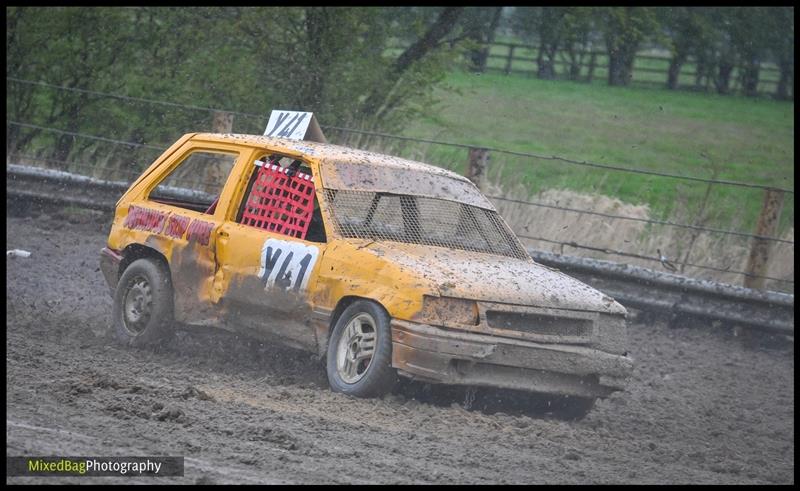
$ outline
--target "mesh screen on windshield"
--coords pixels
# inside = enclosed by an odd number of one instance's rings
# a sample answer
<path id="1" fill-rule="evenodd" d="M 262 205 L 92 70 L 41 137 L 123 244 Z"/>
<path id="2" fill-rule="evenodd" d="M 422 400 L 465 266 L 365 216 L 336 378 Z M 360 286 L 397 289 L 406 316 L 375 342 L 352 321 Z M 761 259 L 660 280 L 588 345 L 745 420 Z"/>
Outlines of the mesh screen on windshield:
<path id="1" fill-rule="evenodd" d="M 383 193 L 325 189 L 332 222 L 342 237 L 393 241 L 436 246 L 496 254 L 523 259 L 529 258 L 517 239 L 506 227 L 496 212 L 457 202 L 431 198 Z"/>

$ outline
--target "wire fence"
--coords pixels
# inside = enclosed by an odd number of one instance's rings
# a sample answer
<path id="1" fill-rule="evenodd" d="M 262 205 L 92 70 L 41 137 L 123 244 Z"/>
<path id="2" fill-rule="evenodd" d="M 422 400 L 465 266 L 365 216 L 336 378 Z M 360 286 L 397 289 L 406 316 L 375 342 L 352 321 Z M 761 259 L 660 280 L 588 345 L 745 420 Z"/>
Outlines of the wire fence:
<path id="1" fill-rule="evenodd" d="M 773 237 L 764 236 L 730 230 L 718 229 L 694 225 L 676 223 L 665 221 L 614 214 L 605 213 L 589 210 L 572 208 L 510 198 L 505 197 L 488 195 L 490 199 L 515 203 L 545 208 L 555 209 L 574 213 L 585 214 L 609 218 L 633 221 L 651 224 L 668 226 L 680 228 L 743 237 L 760 239 L 775 242 L 794 244 L 794 241 Z"/>
<path id="2" fill-rule="evenodd" d="M 345 128 L 329 125 L 320 125 L 323 130 L 333 130 L 353 134 L 357 134 L 403 141 L 440 145 L 453 148 L 468 149 L 478 147 L 499 154 L 536 159 L 557 161 L 573 165 L 591 167 L 607 170 L 633 173 L 642 175 L 664 177 L 681 180 L 758 189 L 774 189 L 793 194 L 793 190 L 774 186 L 700 177 L 666 173 L 644 169 L 640 169 L 567 158 L 555 155 L 545 155 L 490 147 L 473 144 L 466 144 L 403 136 L 370 131 Z M 212 108 L 122 95 L 76 88 L 10 77 L 5 78 L 12 82 L 39 86 L 124 100 L 206 112 L 222 112 L 249 118 L 254 118 L 265 122 L 269 116 L 220 108 Z M 36 126 L 28 123 L 31 128 Z M 98 140 L 102 137 L 92 137 Z M 131 144 L 129 141 L 123 144 Z M 21 125 L 25 123 L 15 123 Z"/>
<path id="3" fill-rule="evenodd" d="M 794 241 L 742 232 L 737 231 L 712 228 L 688 224 L 675 223 L 667 221 L 634 217 L 616 214 L 612 214 L 583 209 L 577 209 L 537 202 L 516 199 L 499 196 L 487 195 L 490 199 L 546 208 L 555 209 L 574 213 L 585 214 L 617 219 L 634 221 L 651 224 L 667 226 L 742 237 L 760 239 L 775 242 L 794 244 Z M 27 128 L 31 128 L 71 136 L 90 139 L 114 144 L 153 149 L 164 152 L 169 145 L 156 146 L 132 142 L 121 141 L 103 137 L 72 132 L 25 123 L 7 120 L 7 124 Z M 26 155 L 16 155 L 16 156 L 42 162 L 52 162 L 66 164 L 71 164 L 64 160 L 49 159 Z M 74 167 L 82 167 L 90 169 L 111 170 L 106 168 L 75 164 Z M 138 173 L 124 170 L 122 172 L 138 175 Z M 786 192 L 793 192 L 789 190 L 782 190 Z"/>
<path id="4" fill-rule="evenodd" d="M 793 257 L 790 269 L 783 265 L 755 273 L 748 267 L 733 267 L 744 263 L 754 241 L 763 241 L 777 248 L 789 249 L 793 256 L 793 226 L 781 236 L 759 230 L 754 233 L 740 229 L 711 226 L 701 220 L 673 220 L 654 218 L 638 209 L 634 214 L 615 200 L 609 208 L 590 202 L 581 207 L 548 198 L 546 189 L 540 191 L 535 201 L 526 193 L 520 199 L 496 187 L 486 192 L 522 239 L 555 246 L 560 250 L 571 247 L 592 253 L 622 257 L 651 263 L 657 262 L 667 269 L 678 266 L 681 273 L 710 271 L 743 277 L 758 278 L 784 285 L 793 285 Z M 603 181 L 609 175 L 624 173 L 640 179 L 655 180 L 662 188 L 666 180 L 675 182 L 673 190 L 680 195 L 680 186 L 703 185 L 699 190 L 691 188 L 694 196 L 687 192 L 686 206 L 695 204 L 704 190 L 707 196 L 712 189 L 730 190 L 730 209 L 734 210 L 743 193 L 779 192 L 787 195 L 792 204 L 794 190 L 763 184 L 677 174 L 511 150 L 322 125 L 332 142 L 420 160 L 459 171 L 467 160 L 455 153 L 477 148 L 517 161 L 517 165 L 531 167 L 542 175 L 555 172 L 546 165 L 561 164 L 585 168 L 586 180 Z M 7 119 L 7 135 L 15 128 L 14 138 L 7 138 L 7 159 L 63 170 L 72 170 L 102 178 L 133 180 L 155 158 L 172 144 L 153 144 L 140 137 L 135 142 L 129 137 L 113 138 L 88 133 L 75 128 L 61 129 L 51 125 Z M 208 124 L 208 114 L 222 112 L 243 117 L 236 123 L 242 133 L 261 133 L 269 116 L 76 88 L 36 81 L 7 77 L 7 82 L 62 92 L 91 95 L 150 107 L 155 106 L 201 113 L 190 129 L 164 128 L 162 135 L 164 140 Z M 549 222 L 572 223 L 574 229 L 593 229 L 595 224 L 622 230 L 621 223 L 631 223 L 619 237 L 565 236 L 561 233 L 567 226 L 545 232 L 541 224 Z M 707 250 L 721 247 L 737 253 L 714 255 L 697 253 L 702 242 Z M 70 151 L 59 154 L 51 151 L 65 140 L 71 140 Z M 621 250 L 618 239 L 625 243 L 634 243 L 639 252 Z M 585 216 L 604 221 L 578 224 Z M 535 235 L 523 233 L 531 227 L 541 233 Z M 676 230 L 671 236 L 662 231 L 666 228 Z M 668 259 L 660 253 L 661 249 L 671 252 Z M 663 211 L 678 216 L 674 207 Z M 645 252 L 659 248 L 658 256 Z M 557 219 L 540 213 L 557 213 Z M 693 216 L 684 209 L 684 218 Z M 652 186 L 653 181 L 639 181 Z M 745 210 L 757 215 L 759 210 Z M 16 144 L 21 139 L 26 141 L 24 145 Z M 745 221 L 739 216 L 739 225 Z"/>

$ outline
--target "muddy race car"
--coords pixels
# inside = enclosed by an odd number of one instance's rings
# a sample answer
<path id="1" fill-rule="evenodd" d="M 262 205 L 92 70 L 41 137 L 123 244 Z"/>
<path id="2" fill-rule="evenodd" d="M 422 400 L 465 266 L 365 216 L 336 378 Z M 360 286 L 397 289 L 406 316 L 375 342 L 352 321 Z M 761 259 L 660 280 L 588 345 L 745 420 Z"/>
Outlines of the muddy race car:
<path id="1" fill-rule="evenodd" d="M 113 295 L 113 329 L 120 342 L 137 346 L 158 343 L 170 338 L 176 325 L 210 325 L 317 353 L 325 362 L 331 390 L 362 397 L 378 396 L 391 390 L 398 375 L 426 382 L 515 389 L 566 396 L 588 411 L 595 399 L 623 388 L 633 364 L 626 352 L 626 309 L 609 297 L 556 270 L 534 262 L 490 202 L 468 179 L 443 169 L 403 159 L 328 144 L 251 135 L 186 134 L 159 157 L 129 188 L 118 202 L 107 246 L 101 251 L 101 268 Z"/>

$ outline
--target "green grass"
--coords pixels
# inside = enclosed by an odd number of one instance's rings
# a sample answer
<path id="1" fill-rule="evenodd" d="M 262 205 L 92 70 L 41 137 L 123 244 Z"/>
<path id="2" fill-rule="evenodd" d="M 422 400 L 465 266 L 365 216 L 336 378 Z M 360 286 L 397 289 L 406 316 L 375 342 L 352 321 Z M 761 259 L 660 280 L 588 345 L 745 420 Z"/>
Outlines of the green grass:
<path id="1" fill-rule="evenodd" d="M 446 82 L 459 92 L 439 91 L 442 103 L 406 129 L 406 135 L 568 158 L 698 177 L 712 177 L 716 167 L 717 178 L 794 189 L 794 104 L 778 101 L 648 88 L 606 86 L 601 80 L 592 84 L 490 74 L 476 75 L 459 72 L 451 74 Z M 656 217 L 695 220 L 707 184 L 626 173 L 604 171 L 547 160 L 513 157 L 497 154 L 491 158 L 492 173 L 507 185 L 520 183 L 531 193 L 548 188 L 560 188 L 611 195 L 630 203 L 650 205 Z M 707 225 L 753 230 L 761 205 L 764 191 L 716 185 L 710 191 Z M 466 165 L 466 150 L 430 145 L 424 150 L 427 161 L 463 172 Z M 793 224 L 793 195 L 787 195 L 782 217 L 782 229 Z"/>

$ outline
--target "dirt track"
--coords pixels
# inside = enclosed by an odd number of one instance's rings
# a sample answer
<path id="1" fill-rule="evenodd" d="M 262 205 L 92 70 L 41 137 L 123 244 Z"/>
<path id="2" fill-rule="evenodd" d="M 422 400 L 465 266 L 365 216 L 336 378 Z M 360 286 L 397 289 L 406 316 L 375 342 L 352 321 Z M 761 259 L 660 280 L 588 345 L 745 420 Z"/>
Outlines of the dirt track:
<path id="1" fill-rule="evenodd" d="M 543 413 L 519 412 L 513 403 L 493 402 L 501 410 L 463 410 L 463 390 L 429 393 L 412 384 L 381 400 L 356 400 L 329 391 L 322 366 L 308 355 L 285 348 L 265 346 L 225 333 L 180 333 L 174 343 L 158 351 L 120 349 L 105 337 L 112 304 L 98 266 L 98 252 L 106 240 L 108 216 L 82 212 L 63 217 L 8 217 L 7 249 L 19 248 L 33 252 L 30 258 L 7 258 L 7 455 L 185 455 L 185 478 L 7 478 L 7 482 L 368 483 L 794 483 L 794 349 L 758 349 L 746 347 L 726 329 L 701 324 L 672 329 L 662 324 L 630 324 L 629 343 L 637 365 L 628 389 L 600 402 L 582 422 L 561 421 Z"/>

